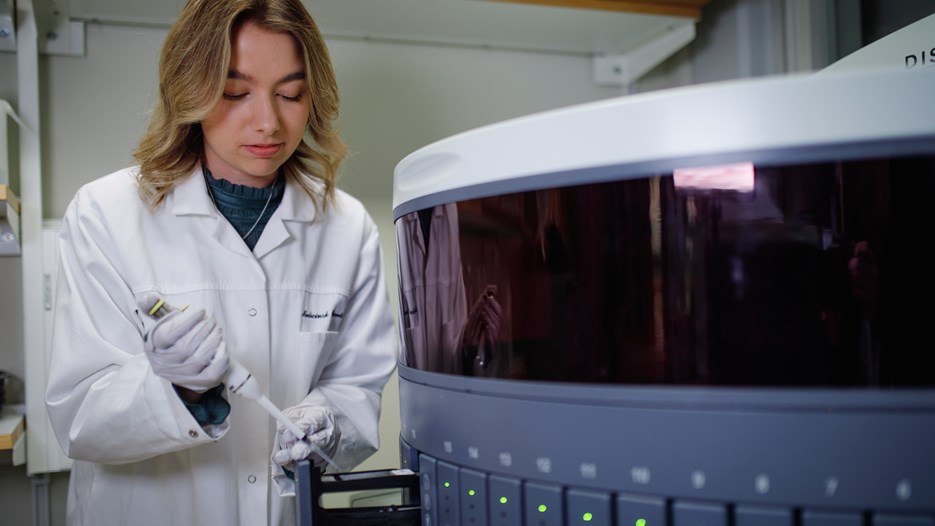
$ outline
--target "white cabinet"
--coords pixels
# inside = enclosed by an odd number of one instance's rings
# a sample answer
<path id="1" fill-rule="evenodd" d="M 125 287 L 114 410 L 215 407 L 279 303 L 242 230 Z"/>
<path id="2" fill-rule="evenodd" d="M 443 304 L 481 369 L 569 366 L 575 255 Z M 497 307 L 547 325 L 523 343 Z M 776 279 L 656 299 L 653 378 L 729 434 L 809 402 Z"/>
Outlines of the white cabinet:
<path id="1" fill-rule="evenodd" d="M 43 222 L 42 236 L 43 276 L 42 304 L 43 310 L 43 348 L 44 358 L 43 379 L 48 376 L 48 366 L 51 350 L 51 333 L 52 329 L 55 285 L 57 281 L 58 261 L 58 237 L 60 222 L 47 220 Z M 55 438 L 44 406 L 41 411 L 44 425 L 42 429 L 43 442 L 46 446 L 44 457 L 46 471 L 57 471 L 69 469 L 72 463 L 71 459 L 67 458 Z M 30 419 L 30 428 L 37 433 L 34 422 Z M 46 381 L 43 381 L 43 400 Z"/>
<path id="2" fill-rule="evenodd" d="M 55 283 L 57 278 L 58 254 L 57 240 L 60 221 L 44 221 L 41 230 L 41 262 L 42 288 L 34 293 L 41 298 L 41 349 L 38 356 L 26 356 L 29 363 L 25 384 L 27 392 L 27 399 L 35 402 L 29 404 L 28 420 L 29 472 L 36 473 L 61 471 L 70 469 L 72 461 L 65 456 L 53 433 L 44 402 L 46 382 L 50 355 Z"/>

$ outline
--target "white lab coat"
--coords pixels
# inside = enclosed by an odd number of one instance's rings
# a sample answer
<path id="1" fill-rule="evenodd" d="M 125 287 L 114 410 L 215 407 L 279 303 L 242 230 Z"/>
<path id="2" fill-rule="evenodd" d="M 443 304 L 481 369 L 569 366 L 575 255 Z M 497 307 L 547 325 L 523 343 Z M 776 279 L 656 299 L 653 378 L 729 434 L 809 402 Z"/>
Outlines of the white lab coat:
<path id="1" fill-rule="evenodd" d="M 282 471 L 269 461 L 275 434 L 275 423 L 257 404 L 232 395 L 230 417 L 223 425 L 200 428 L 166 381 L 152 373 L 144 352 L 142 335 L 153 322 L 137 310 L 137 299 L 153 290 L 172 304 L 202 308 L 219 319 L 230 354 L 252 372 L 275 405 L 283 409 L 303 401 L 330 406 L 343 433 L 335 460 L 343 470 L 352 468 L 378 448 L 378 422 L 381 391 L 396 365 L 398 346 L 390 312 L 376 227 L 359 202 L 340 191 L 329 213 L 316 219 L 314 205 L 298 187 L 288 183 L 281 204 L 271 218 L 252 253 L 211 202 L 200 170 L 184 180 L 155 212 L 150 212 L 138 196 L 134 168 L 113 173 L 80 189 L 66 211 L 60 235 L 61 254 L 47 400 L 52 427 L 67 455 L 75 460 L 71 476 L 67 514 L 70 525 L 224 525 L 295 524 L 293 497 L 281 497 L 270 477 Z"/>
<path id="2" fill-rule="evenodd" d="M 467 317 L 467 304 L 460 251 L 458 211 L 456 203 L 433 207 L 430 218 L 429 239 L 425 239 L 419 214 L 413 212 L 398 219 L 396 228 L 402 231 L 398 238 L 404 242 L 398 246 L 398 268 L 401 291 L 400 299 L 401 335 L 406 352 L 404 363 L 411 367 L 434 372 L 461 373 L 460 340 Z"/>

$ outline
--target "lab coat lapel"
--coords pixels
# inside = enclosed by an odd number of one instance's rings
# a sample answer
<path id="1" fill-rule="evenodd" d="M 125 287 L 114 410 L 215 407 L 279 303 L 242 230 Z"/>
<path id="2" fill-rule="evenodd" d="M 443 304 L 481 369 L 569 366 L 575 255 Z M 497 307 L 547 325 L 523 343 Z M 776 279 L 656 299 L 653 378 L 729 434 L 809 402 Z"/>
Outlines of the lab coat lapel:
<path id="1" fill-rule="evenodd" d="M 253 251 L 254 255 L 259 259 L 270 252 L 292 237 L 285 222 L 310 222 L 314 220 L 315 214 L 314 206 L 300 187 L 292 183 L 287 179 L 282 201 L 273 214 L 267 224 Z"/>
<path id="2" fill-rule="evenodd" d="M 193 174 L 178 184 L 173 192 L 172 213 L 179 216 L 199 215 L 213 217 L 214 221 L 212 236 L 224 246 L 234 252 L 244 256 L 252 256 L 250 250 L 233 227 L 216 208 L 208 192 L 207 184 L 199 168 Z"/>

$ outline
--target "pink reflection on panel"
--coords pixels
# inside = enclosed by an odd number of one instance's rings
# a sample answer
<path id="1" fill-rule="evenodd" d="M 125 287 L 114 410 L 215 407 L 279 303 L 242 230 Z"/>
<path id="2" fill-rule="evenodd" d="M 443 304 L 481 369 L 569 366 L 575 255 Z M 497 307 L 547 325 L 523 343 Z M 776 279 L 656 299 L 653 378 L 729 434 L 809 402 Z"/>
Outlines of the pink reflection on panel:
<path id="1" fill-rule="evenodd" d="M 754 188 L 754 167 L 752 162 L 745 162 L 732 164 L 689 168 L 675 169 L 673 173 L 675 188 L 690 189 L 732 190 L 742 192 L 752 192 Z"/>

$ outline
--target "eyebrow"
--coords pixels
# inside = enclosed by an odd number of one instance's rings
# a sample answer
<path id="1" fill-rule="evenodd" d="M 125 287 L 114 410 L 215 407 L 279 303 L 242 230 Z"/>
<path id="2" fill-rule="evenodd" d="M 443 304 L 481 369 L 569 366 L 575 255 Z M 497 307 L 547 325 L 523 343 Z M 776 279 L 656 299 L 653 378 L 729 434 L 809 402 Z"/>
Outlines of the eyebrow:
<path id="1" fill-rule="evenodd" d="M 297 80 L 305 80 L 305 72 L 302 70 L 298 70 L 283 77 L 276 82 L 276 84 L 280 84 Z M 244 80 L 249 81 L 253 78 L 235 69 L 228 70 L 227 78 L 235 80 Z"/>

